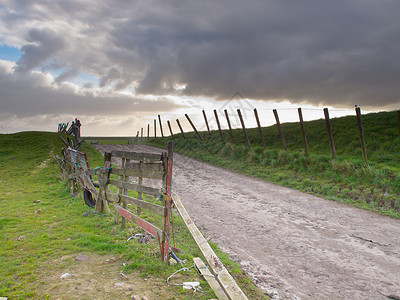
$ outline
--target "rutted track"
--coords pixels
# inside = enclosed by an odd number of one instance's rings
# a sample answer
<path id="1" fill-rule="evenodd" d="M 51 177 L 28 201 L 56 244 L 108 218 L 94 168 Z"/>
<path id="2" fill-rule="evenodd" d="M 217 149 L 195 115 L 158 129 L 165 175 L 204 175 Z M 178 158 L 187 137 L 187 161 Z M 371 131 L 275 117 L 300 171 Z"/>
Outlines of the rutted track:
<path id="1" fill-rule="evenodd" d="M 323 199 L 232 172 L 176 154 L 174 154 L 173 190 L 179 194 L 186 208 L 197 225 L 223 250 L 236 260 L 261 289 L 274 299 L 388 299 L 387 295 L 400 297 L 400 221 L 392 219 L 335 202 Z M 99 151 L 104 152 L 113 149 L 158 153 L 160 149 L 143 145 L 96 145 Z"/>

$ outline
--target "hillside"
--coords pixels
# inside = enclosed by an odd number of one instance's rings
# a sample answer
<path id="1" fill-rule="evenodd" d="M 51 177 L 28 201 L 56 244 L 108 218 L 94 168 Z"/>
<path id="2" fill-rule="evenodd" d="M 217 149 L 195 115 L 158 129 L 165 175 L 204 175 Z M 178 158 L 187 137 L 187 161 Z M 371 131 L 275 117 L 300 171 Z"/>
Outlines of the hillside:
<path id="1" fill-rule="evenodd" d="M 337 159 L 332 159 L 325 123 L 323 119 L 305 122 L 305 127 L 310 151 L 310 155 L 305 156 L 302 137 L 299 123 L 286 123 L 282 126 L 288 150 L 283 150 L 276 124 L 262 129 L 266 144 L 266 149 L 263 148 L 257 127 L 247 130 L 251 145 L 249 149 L 241 129 L 233 129 L 236 145 L 229 141 L 225 144 L 221 143 L 218 131 L 212 131 L 211 136 L 206 132 L 202 132 L 203 142 L 196 138 L 193 132 L 184 134 L 188 137 L 184 140 L 179 133 L 172 137 L 152 139 L 144 141 L 149 144 L 163 147 L 167 140 L 173 139 L 175 151 L 197 159 L 299 190 L 326 198 L 347 203 L 370 210 L 375 210 L 396 218 L 400 218 L 400 178 L 399 174 L 400 166 L 400 140 L 396 112 L 382 112 L 363 115 L 363 121 L 368 159 L 368 163 L 364 163 L 360 143 L 357 120 L 355 116 L 350 116 L 331 119 L 332 131 L 337 154 Z M 222 131 L 226 140 L 231 136 L 228 130 Z"/>

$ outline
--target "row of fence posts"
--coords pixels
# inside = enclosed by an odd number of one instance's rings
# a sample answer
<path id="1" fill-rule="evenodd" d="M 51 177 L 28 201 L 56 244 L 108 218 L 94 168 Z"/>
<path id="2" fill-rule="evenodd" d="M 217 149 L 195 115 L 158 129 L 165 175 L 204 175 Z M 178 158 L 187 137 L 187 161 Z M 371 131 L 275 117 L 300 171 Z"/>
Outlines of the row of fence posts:
<path id="1" fill-rule="evenodd" d="M 337 156 L 332 131 L 328 108 L 323 109 L 332 158 L 336 158 Z M 360 107 L 355 108 L 358 123 L 361 145 L 363 158 L 366 163 L 367 161 L 367 153 Z M 309 148 L 302 113 L 302 109 L 298 107 L 298 113 L 304 146 L 305 155 L 309 155 Z M 284 135 L 279 118 L 277 110 L 275 108 L 273 112 L 283 148 L 286 152 L 287 148 Z M 262 146 L 267 149 L 258 114 L 256 107 L 254 110 L 254 114 L 258 129 Z M 245 124 L 240 109 L 237 109 L 237 113 L 240 121 L 244 136 L 248 146 L 251 147 Z M 224 112 L 228 126 L 232 143 L 235 144 L 235 139 L 227 110 L 225 108 Z M 217 110 L 214 110 L 214 114 L 220 137 L 223 144 L 225 141 L 217 112 Z M 198 139 L 203 140 L 203 138 L 198 131 L 188 114 L 184 114 Z M 205 111 L 203 109 L 202 112 L 208 133 L 211 137 L 211 132 Z M 179 119 L 176 119 L 181 135 L 185 139 L 187 138 L 185 134 Z M 159 124 L 161 137 L 164 137 L 164 133 L 160 114 L 158 117 Z M 154 137 L 157 137 L 157 120 L 154 118 Z M 399 133 L 400 135 L 400 110 L 397 112 L 397 116 Z M 170 132 L 170 136 L 174 136 L 169 119 L 167 123 Z M 150 138 L 150 124 L 147 124 L 147 138 Z M 143 140 L 144 129 L 141 127 L 140 134 L 140 139 Z M 136 140 L 139 139 L 139 131 L 137 131 Z"/>

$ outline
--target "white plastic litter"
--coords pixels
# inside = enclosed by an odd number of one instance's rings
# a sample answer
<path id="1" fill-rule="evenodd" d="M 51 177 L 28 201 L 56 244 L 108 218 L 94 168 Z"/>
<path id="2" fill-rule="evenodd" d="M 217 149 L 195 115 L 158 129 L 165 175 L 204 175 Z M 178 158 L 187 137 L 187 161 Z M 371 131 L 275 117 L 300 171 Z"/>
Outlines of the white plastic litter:
<path id="1" fill-rule="evenodd" d="M 65 273 L 59 277 L 62 279 L 72 276 L 71 275 L 70 273 L 69 273 Z"/>
<path id="2" fill-rule="evenodd" d="M 200 285 L 200 283 L 196 281 L 197 282 L 183 282 L 183 289 L 190 289 L 197 290 Z"/>

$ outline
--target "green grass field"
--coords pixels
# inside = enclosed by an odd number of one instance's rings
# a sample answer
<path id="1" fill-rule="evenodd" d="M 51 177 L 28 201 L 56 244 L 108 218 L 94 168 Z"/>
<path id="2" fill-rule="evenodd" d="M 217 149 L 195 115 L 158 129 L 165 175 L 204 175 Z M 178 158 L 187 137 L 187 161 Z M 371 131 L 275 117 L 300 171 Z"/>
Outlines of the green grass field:
<path id="1" fill-rule="evenodd" d="M 277 127 L 276 125 L 262 129 L 266 144 L 266 150 L 262 145 L 258 128 L 247 129 L 251 145 L 251 149 L 247 146 L 242 129 L 233 129 L 236 145 L 231 142 L 229 131 L 223 131 L 224 136 L 228 143 L 221 143 L 218 131 L 212 131 L 211 136 L 206 132 L 201 132 L 204 141 L 197 139 L 193 132 L 186 133 L 187 139 L 183 139 L 180 134 L 176 134 L 172 137 L 145 140 L 144 142 L 156 146 L 164 146 L 168 140 L 174 140 L 174 150 L 179 153 L 229 169 L 329 199 L 346 203 L 396 218 L 400 218 L 400 140 L 396 112 L 383 112 L 363 115 L 363 120 L 367 151 L 368 163 L 364 163 L 362 153 L 356 117 L 352 116 L 331 119 L 332 130 L 337 154 L 337 159 L 332 159 L 325 123 L 323 119 L 305 122 L 305 126 L 310 152 L 309 156 L 304 154 L 304 146 L 299 123 L 286 123 L 282 125 L 288 151 L 283 150 Z"/>
<path id="2" fill-rule="evenodd" d="M 62 144 L 56 133 L 30 132 L 0 135 L 0 293 L 0 297 L 7 297 L 11 299 L 52 299 L 52 292 L 42 292 L 49 284 L 46 280 L 50 274 L 58 274 L 56 278 L 57 285 L 62 285 L 59 276 L 65 267 L 74 263 L 71 259 L 61 265 L 53 263 L 63 257 L 70 256 L 76 257 L 80 253 L 104 256 L 110 255 L 120 257 L 128 263 L 120 269 L 127 275 L 137 273 L 142 278 L 159 278 L 163 285 L 157 287 L 161 296 L 171 299 L 209 299 L 214 296 L 212 291 L 194 272 L 181 275 L 178 280 L 187 281 L 200 280 L 204 293 L 196 293 L 174 286 L 168 286 L 164 280 L 179 268 L 179 265 L 168 266 L 160 261 L 158 242 L 154 240 L 147 244 L 142 244 L 133 242 L 126 243 L 127 238 L 135 233 L 142 232 L 132 224 L 123 230 L 115 224 L 113 215 L 107 215 L 91 213 L 86 217 L 82 216 L 91 209 L 84 205 L 81 197 L 70 198 L 68 185 L 60 180 L 58 166 L 54 158 L 56 154 L 60 155 Z M 184 251 L 179 257 L 188 261 L 188 266 L 192 265 L 193 257 L 201 255 L 179 217 L 175 214 L 174 221 L 176 246 Z M 229 260 L 225 254 L 216 249 L 218 255 L 250 299 L 265 299 L 261 293 L 241 271 L 238 265 Z M 87 153 L 92 168 L 103 165 L 103 157 L 87 143 L 81 150 Z M 148 289 L 154 289 L 148 279 Z"/>

